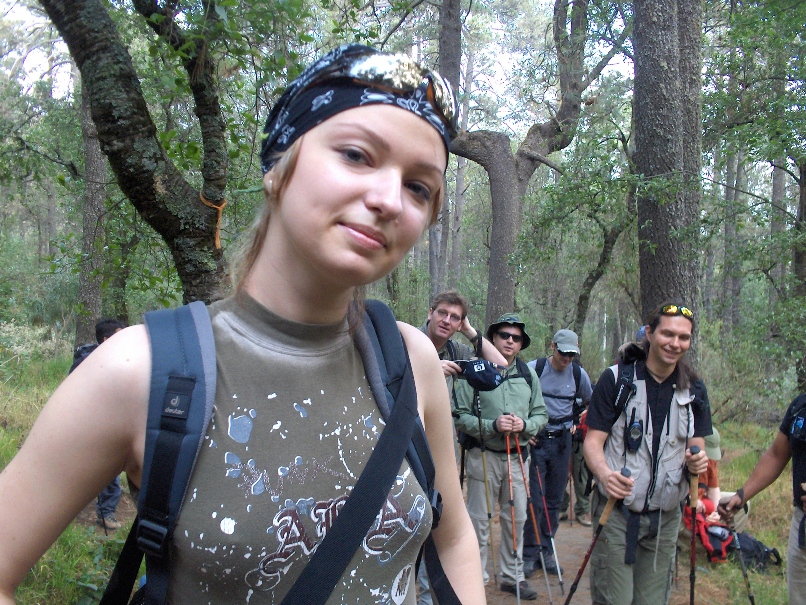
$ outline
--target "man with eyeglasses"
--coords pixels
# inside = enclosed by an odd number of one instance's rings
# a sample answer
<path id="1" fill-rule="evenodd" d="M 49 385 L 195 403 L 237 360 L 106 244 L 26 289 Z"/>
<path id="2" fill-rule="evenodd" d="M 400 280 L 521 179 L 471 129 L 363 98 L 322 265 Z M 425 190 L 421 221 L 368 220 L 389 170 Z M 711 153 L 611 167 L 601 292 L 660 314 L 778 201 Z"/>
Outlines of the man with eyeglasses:
<path id="1" fill-rule="evenodd" d="M 694 327 L 694 312 L 681 303 L 667 302 L 654 309 L 647 319 L 644 339 L 621 349 L 618 364 L 604 371 L 594 389 L 587 416 L 588 431 L 584 444 L 585 459 L 597 482 L 591 505 L 595 527 L 609 498 L 616 500 L 616 508 L 604 527 L 592 554 L 590 579 L 592 602 L 598 605 L 664 605 L 669 599 L 682 502 L 690 490 L 688 473 L 700 475 L 708 469 L 704 438 L 712 433 L 710 410 L 706 386 L 686 359 Z M 632 472 L 625 477 L 620 471 L 624 466 Z M 693 445 L 701 451 L 692 455 Z"/>
<path id="2" fill-rule="evenodd" d="M 558 529 L 558 513 L 563 501 L 572 456 L 572 435 L 582 410 L 591 397 L 592 389 L 589 376 L 574 360 L 580 352 L 577 334 L 569 329 L 560 329 L 552 338 L 550 357 L 533 360 L 528 365 L 537 371 L 549 419 L 547 424 L 530 442 L 530 489 L 541 536 L 538 541 L 531 519 L 527 520 L 524 532 L 524 572 L 527 578 L 544 562 L 546 573 L 557 575 L 561 572 L 553 554 L 552 540 Z"/>
<path id="3" fill-rule="evenodd" d="M 502 316 L 488 328 L 486 335 L 506 361 L 506 374 L 503 383 L 494 390 L 478 392 L 478 408 L 474 401 L 474 391 L 464 380 L 456 383 L 456 428 L 479 440 L 483 447 L 468 450 L 466 458 L 467 486 L 467 508 L 476 531 L 480 549 L 485 583 L 489 580 L 487 561 L 490 542 L 490 521 L 497 501 L 500 509 L 500 590 L 519 595 L 522 600 L 536 600 L 537 593 L 524 579 L 522 565 L 523 526 L 527 516 L 526 489 L 517 448 L 526 453 L 529 438 L 541 430 L 548 418 L 538 377 L 518 356 L 521 350 L 529 347 L 530 339 L 518 315 L 511 313 Z M 510 484 L 514 497 L 510 501 Z M 514 533 L 512 522 L 514 512 Z"/>
<path id="4" fill-rule="evenodd" d="M 451 407 L 455 403 L 454 379 L 462 373 L 462 369 L 455 361 L 479 357 L 476 351 L 480 350 L 480 357 L 502 367 L 506 366 L 506 360 L 490 341 L 482 336 L 472 325 L 467 315 L 468 311 L 468 300 L 455 290 L 448 290 L 439 293 L 434 297 L 426 322 L 420 330 L 428 336 L 437 351 L 451 396 Z M 425 566 L 421 565 L 418 575 L 419 594 L 418 605 L 432 605 L 430 589 L 430 585 Z M 458 331 L 473 345 L 473 348 L 452 338 Z M 459 458 L 458 443 L 455 444 L 457 459 Z"/>
<path id="5" fill-rule="evenodd" d="M 500 366 L 506 365 L 506 360 L 490 341 L 482 336 L 472 325 L 467 315 L 468 309 L 468 300 L 454 289 L 438 293 L 434 298 L 425 324 L 420 328 L 430 339 L 437 351 L 441 362 L 444 376 L 448 379 L 448 386 L 451 391 L 453 377 L 461 375 L 462 369 L 455 360 L 466 360 L 477 357 L 476 350 L 480 349 L 480 357 Z M 452 339 L 456 332 L 460 332 L 473 346 L 472 347 Z"/>

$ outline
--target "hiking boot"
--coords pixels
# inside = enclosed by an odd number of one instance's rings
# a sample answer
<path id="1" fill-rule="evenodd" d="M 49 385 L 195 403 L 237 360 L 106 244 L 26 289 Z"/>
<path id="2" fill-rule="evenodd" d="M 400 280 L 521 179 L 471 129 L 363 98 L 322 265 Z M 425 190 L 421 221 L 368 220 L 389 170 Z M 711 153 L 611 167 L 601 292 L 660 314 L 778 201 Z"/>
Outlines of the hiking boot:
<path id="1" fill-rule="evenodd" d="M 122 524 L 116 521 L 115 517 L 112 515 L 108 515 L 107 517 L 97 519 L 97 524 L 102 527 L 108 530 L 116 530 L 121 528 Z"/>
<path id="2" fill-rule="evenodd" d="M 537 566 L 536 561 L 532 560 L 523 560 L 523 574 L 526 579 L 531 578 L 535 571 Z"/>
<path id="3" fill-rule="evenodd" d="M 562 511 L 559 515 L 559 521 L 564 521 L 568 520 L 569 516 L 567 511 L 563 512 Z"/>
<path id="4" fill-rule="evenodd" d="M 577 520 L 580 524 L 584 526 L 589 527 L 592 525 L 590 514 L 585 513 L 587 514 L 578 515 Z"/>
<path id="5" fill-rule="evenodd" d="M 544 568 L 547 573 L 551 575 L 559 575 L 558 568 L 556 561 L 553 556 L 549 554 L 550 555 L 544 555 Z M 564 571 L 560 566 L 559 571 L 561 573 Z"/>
<path id="6" fill-rule="evenodd" d="M 518 586 L 520 593 L 520 598 L 523 600 L 537 600 L 537 592 L 528 585 L 526 581 L 521 581 Z M 501 583 L 500 588 L 501 591 L 510 593 L 517 596 L 517 587 L 513 584 Z"/>

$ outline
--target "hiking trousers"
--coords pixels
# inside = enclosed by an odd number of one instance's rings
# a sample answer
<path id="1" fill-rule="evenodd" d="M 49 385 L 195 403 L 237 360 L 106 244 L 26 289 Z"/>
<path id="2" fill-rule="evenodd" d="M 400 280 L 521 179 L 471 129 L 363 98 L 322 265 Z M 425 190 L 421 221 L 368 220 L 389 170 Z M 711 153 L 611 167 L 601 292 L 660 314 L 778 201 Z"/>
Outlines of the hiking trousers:
<path id="1" fill-rule="evenodd" d="M 574 518 L 577 518 L 585 514 L 590 514 L 590 495 L 585 493 L 588 485 L 589 471 L 584 460 L 583 449 L 583 442 L 572 440 L 571 470 L 574 494 L 574 504 L 573 508 Z M 568 492 L 565 492 L 560 510 L 561 513 L 565 513 L 569 510 L 570 504 L 570 497 Z"/>
<path id="2" fill-rule="evenodd" d="M 512 585 L 524 579 L 522 562 L 523 536 L 523 529 L 526 518 L 526 491 L 517 454 L 511 454 L 512 477 L 515 517 L 515 536 L 517 540 L 517 560 L 513 555 L 513 538 L 509 500 L 509 485 L 507 455 L 487 450 L 486 454 L 487 462 L 487 478 L 492 509 L 491 516 L 495 516 L 495 507 L 497 502 L 500 513 L 500 555 L 497 560 L 501 582 Z M 490 523 L 488 519 L 481 448 L 475 448 L 467 451 L 466 460 L 467 509 L 476 532 L 480 551 L 484 582 L 489 581 L 489 572 L 487 568 L 490 541 Z"/>
<path id="3" fill-rule="evenodd" d="M 524 559 L 539 562 L 541 547 L 545 557 L 552 557 L 553 552 L 551 541 L 558 529 L 559 512 L 563 499 L 568 478 L 572 449 L 572 436 L 569 429 L 561 431 L 561 435 L 549 438 L 543 436 L 538 447 L 530 446 L 531 462 L 529 469 L 530 490 L 540 533 L 540 546 L 530 517 L 527 521 L 524 531 Z M 551 524 L 550 529 L 546 517 L 546 509 Z M 542 431 L 540 435 L 545 435 L 546 431 Z M 544 500 L 546 505 L 545 511 L 543 506 Z"/>
<path id="4" fill-rule="evenodd" d="M 801 520 L 805 514 L 801 508 L 794 508 L 793 516 L 790 531 L 787 553 L 787 572 L 789 603 L 791 605 L 806 605 L 806 549 L 800 549 L 798 545 L 798 531 Z"/>
<path id="5" fill-rule="evenodd" d="M 592 602 L 596 605 L 665 605 L 669 601 L 675 551 L 681 516 L 681 509 L 677 507 L 671 511 L 660 512 L 657 534 L 652 531 L 649 515 L 641 515 L 636 553 L 636 563 L 625 564 L 626 537 L 627 525 L 623 511 L 617 507 L 613 510 L 592 553 L 590 581 Z M 607 499 L 602 496 L 597 487 L 592 491 L 593 528 L 595 532 Z"/>

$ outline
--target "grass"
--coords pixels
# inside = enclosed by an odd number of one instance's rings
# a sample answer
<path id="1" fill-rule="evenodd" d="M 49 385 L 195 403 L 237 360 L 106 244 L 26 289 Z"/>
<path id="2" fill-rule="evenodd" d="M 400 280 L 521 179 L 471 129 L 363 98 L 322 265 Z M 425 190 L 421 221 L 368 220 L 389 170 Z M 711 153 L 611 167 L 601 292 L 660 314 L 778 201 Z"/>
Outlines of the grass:
<path id="1" fill-rule="evenodd" d="M 55 603 L 85 605 L 98 602 L 123 543 L 120 538 L 107 536 L 90 528 L 72 523 L 27 575 L 16 594 L 17 605 L 51 605 Z M 71 360 L 65 355 L 52 359 L 25 359 L 14 357 L 0 361 L 0 468 L 4 468 L 16 453 L 27 435 L 33 422 L 49 397 L 67 373 Z M 123 530 L 116 535 L 126 537 L 127 531 Z"/>
<path id="2" fill-rule="evenodd" d="M 766 427 L 755 424 L 724 423 L 720 425 L 721 444 L 724 454 L 719 464 L 720 487 L 725 491 L 732 491 L 741 486 L 752 471 L 761 455 L 771 443 L 777 431 L 777 426 Z M 765 490 L 752 499 L 750 512 L 745 530 L 771 548 L 777 548 L 785 561 L 792 511 L 792 479 L 790 463 L 778 479 Z M 743 605 L 749 602 L 740 566 L 730 561 L 711 565 L 702 556 L 698 561 L 697 590 L 716 597 L 701 601 L 729 605 Z M 748 572 L 750 584 L 757 605 L 777 605 L 788 602 L 784 562 L 780 569 L 770 565 L 768 573 Z M 680 577 L 688 593 L 688 554 L 683 552 L 685 574 L 681 566 Z"/>

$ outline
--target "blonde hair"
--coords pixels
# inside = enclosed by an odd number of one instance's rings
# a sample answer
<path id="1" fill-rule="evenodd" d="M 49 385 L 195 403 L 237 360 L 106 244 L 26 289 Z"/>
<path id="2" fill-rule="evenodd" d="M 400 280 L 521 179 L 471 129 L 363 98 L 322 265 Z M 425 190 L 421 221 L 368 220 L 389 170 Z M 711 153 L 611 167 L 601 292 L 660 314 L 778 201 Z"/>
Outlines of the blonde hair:
<path id="1" fill-rule="evenodd" d="M 241 235 L 238 246 L 231 260 L 231 274 L 235 292 L 241 291 L 258 257 L 267 233 L 272 210 L 276 207 L 293 174 L 296 164 L 302 140 L 302 136 L 294 142 L 288 149 L 282 153 L 270 171 L 266 173 L 269 177 L 268 185 L 264 179 L 264 197 L 265 201 L 250 227 Z"/>

